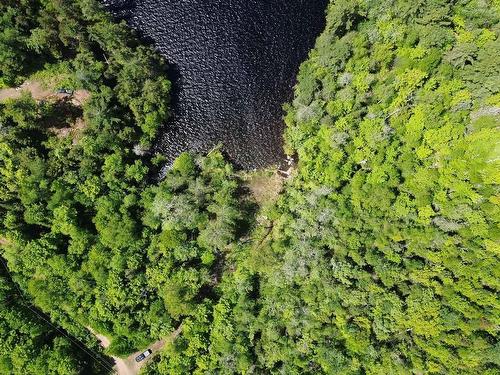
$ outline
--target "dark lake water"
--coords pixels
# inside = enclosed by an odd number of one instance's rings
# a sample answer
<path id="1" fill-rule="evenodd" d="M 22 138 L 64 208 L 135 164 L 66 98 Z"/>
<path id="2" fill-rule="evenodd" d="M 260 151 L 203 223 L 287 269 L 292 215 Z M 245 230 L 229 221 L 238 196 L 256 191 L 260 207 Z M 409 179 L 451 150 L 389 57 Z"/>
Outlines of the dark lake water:
<path id="1" fill-rule="evenodd" d="M 328 0 L 102 0 L 118 17 L 123 18 L 147 40 L 151 41 L 161 54 L 165 56 L 171 68 L 170 77 L 174 83 L 173 98 L 173 116 L 159 136 L 156 147 L 171 159 L 184 150 L 207 151 L 217 144 L 222 142 L 224 151 L 237 166 L 244 168 L 256 168 L 278 163 L 282 160 L 283 104 L 292 98 L 293 88 L 300 63 L 305 60 L 317 37 L 324 27 L 324 13 Z"/>

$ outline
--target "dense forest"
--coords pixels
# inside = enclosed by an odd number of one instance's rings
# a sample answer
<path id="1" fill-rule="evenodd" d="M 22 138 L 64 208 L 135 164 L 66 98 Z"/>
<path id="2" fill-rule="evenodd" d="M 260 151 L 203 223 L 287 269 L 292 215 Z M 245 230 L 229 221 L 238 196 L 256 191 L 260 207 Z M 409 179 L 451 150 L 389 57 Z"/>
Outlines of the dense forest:
<path id="1" fill-rule="evenodd" d="M 240 248 L 236 270 L 223 279 L 223 296 L 209 315 L 190 321 L 191 329 L 161 359 L 153 373 L 395 374 L 499 374 L 500 368 L 499 324 L 500 320 L 499 206 L 500 152 L 500 74 L 499 3 L 483 1 L 332 1 L 327 11 L 327 26 L 300 72 L 294 101 L 287 108 L 286 152 L 297 155 L 298 166 L 277 203 L 265 212 L 266 219 L 255 231 L 256 242 Z"/>
<path id="2" fill-rule="evenodd" d="M 69 375 L 79 373 L 106 374 L 112 365 L 103 357 L 95 353 L 94 348 L 87 349 L 84 345 L 92 345 L 91 341 L 83 344 L 59 328 L 51 324 L 49 319 L 30 304 L 26 299 L 23 292 L 13 283 L 5 269 L 0 269 L 0 336 L 1 340 L 0 349 L 0 374 L 64 374 Z"/>
<path id="3" fill-rule="evenodd" d="M 161 183 L 155 183 L 164 163 L 161 156 L 147 151 L 157 129 L 167 119 L 170 82 L 166 79 L 164 62 L 147 47 L 142 47 L 122 22 L 116 25 L 95 1 L 54 1 L 2 2 L 1 75 L 3 86 L 16 85 L 29 78 L 42 79 L 55 75 L 60 77 L 58 84 L 73 90 L 87 90 L 91 95 L 82 105 L 65 98 L 34 99 L 28 94 L 0 103 L 0 175 L 0 209 L 2 254 L 15 281 L 35 306 L 50 316 L 52 321 L 80 339 L 89 339 L 89 328 L 113 339 L 108 354 L 125 355 L 167 335 L 179 325 L 182 317 L 196 314 L 195 306 L 207 304 L 218 295 L 215 289 L 223 257 L 234 237 L 244 226 L 237 197 L 238 182 L 231 167 L 216 149 L 207 158 L 185 154 L 178 158 Z M 43 373 L 21 367 L 12 369 L 16 374 Z M 41 346 L 39 357 L 41 362 L 48 351 Z M 8 357 L 11 347 L 6 346 L 0 355 Z M 69 373 L 54 367 L 53 373 Z"/>
<path id="4" fill-rule="evenodd" d="M 0 103 L 0 374 L 101 374 L 111 371 L 104 354 L 125 357 L 163 338 L 165 346 L 141 371 L 150 374 L 500 374 L 500 251 L 499 210 L 500 150 L 500 3 L 486 0 L 433 0 L 331 1 L 326 13 L 327 26 L 299 72 L 294 101 L 286 105 L 285 151 L 298 161 L 277 200 L 257 205 L 241 176 L 216 148 L 206 155 L 181 154 L 171 166 L 150 146 L 169 115 L 168 63 L 139 41 L 124 23 L 114 22 L 95 0 L 3 0 L 0 4 L 0 89 L 35 81 L 81 95 L 80 101 L 65 93 L 38 98 L 28 92 Z M 103 353 L 93 335 L 97 332 L 111 339 L 111 345 Z"/>
<path id="5" fill-rule="evenodd" d="M 500 347 L 498 343 L 500 316 L 499 210 L 500 154 L 500 74 L 499 3 L 483 1 L 429 1 L 412 2 L 404 1 L 333 1 L 329 8 L 327 28 L 307 62 L 302 66 L 293 106 L 288 109 L 286 142 L 289 153 L 297 153 L 300 163 L 297 175 L 273 212 L 275 231 L 267 249 L 259 252 L 260 302 L 257 318 L 258 358 L 268 368 L 291 373 L 392 373 L 492 374 L 500 372 Z"/>

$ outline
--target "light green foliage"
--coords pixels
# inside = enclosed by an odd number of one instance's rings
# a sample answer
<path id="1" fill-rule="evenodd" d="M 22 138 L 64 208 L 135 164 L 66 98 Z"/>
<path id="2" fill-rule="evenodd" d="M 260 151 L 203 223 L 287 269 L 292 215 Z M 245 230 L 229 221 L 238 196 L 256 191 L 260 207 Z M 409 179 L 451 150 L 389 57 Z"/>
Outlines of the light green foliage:
<path id="1" fill-rule="evenodd" d="M 293 107 L 288 107 L 286 139 L 288 151 L 299 154 L 298 174 L 280 200 L 274 214 L 273 240 L 260 253 L 251 268 L 260 279 L 260 304 L 254 330 L 260 338 L 253 344 L 258 368 L 275 373 L 319 374 L 496 373 L 499 369 L 498 354 L 499 298 L 499 255 L 493 248 L 499 239 L 498 224 L 500 217 L 498 197 L 500 142 L 498 108 L 499 30 L 497 9 L 488 2 L 395 2 L 333 1 L 329 7 L 327 28 L 307 62 L 302 66 Z M 238 320 L 236 309 L 231 319 Z"/>
<path id="2" fill-rule="evenodd" d="M 266 211 L 267 221 L 255 229 L 256 242 L 238 248 L 232 255 L 237 268 L 223 277 L 222 295 L 209 315 L 205 314 L 172 346 L 149 372 L 164 374 L 188 373 L 357 374 L 497 374 L 500 367 L 498 357 L 500 268 L 498 246 L 500 154 L 499 115 L 498 5 L 481 2 L 398 2 L 331 1 L 327 26 L 300 72 L 293 105 L 287 107 L 286 150 L 299 156 L 297 176 L 291 181 L 275 207 Z M 207 317 L 211 323 L 207 333 Z"/>

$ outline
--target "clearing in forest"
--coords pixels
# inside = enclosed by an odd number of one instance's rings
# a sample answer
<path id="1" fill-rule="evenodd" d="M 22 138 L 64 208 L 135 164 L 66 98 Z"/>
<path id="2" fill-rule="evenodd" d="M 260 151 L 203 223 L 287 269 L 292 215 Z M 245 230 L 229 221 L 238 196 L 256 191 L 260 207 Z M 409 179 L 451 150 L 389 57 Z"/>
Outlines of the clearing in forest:
<path id="1" fill-rule="evenodd" d="M 166 339 L 159 340 L 151 344 L 146 348 L 130 355 L 126 358 L 122 358 L 114 356 L 111 356 L 115 362 L 114 370 L 116 371 L 117 375 L 135 375 L 139 374 L 141 368 L 146 364 L 164 347 L 167 342 L 172 342 L 182 331 L 182 324 Z M 111 343 L 110 339 L 104 335 L 97 333 L 89 327 L 87 327 L 91 333 L 95 335 L 103 348 L 108 348 Z M 147 349 L 151 349 L 152 354 L 141 362 L 136 362 L 135 358 Z"/>
<path id="2" fill-rule="evenodd" d="M 51 121 L 50 130 L 59 137 L 65 137 L 71 135 L 73 139 L 73 145 L 77 142 L 80 134 L 86 126 L 82 116 L 82 112 L 81 107 L 90 96 L 90 92 L 86 90 L 75 90 L 70 93 L 58 92 L 54 87 L 50 87 L 36 80 L 27 81 L 18 87 L 0 89 L 0 102 L 10 99 L 19 99 L 24 92 L 29 92 L 35 101 L 50 101 L 54 103 L 58 106 L 57 115 Z"/>

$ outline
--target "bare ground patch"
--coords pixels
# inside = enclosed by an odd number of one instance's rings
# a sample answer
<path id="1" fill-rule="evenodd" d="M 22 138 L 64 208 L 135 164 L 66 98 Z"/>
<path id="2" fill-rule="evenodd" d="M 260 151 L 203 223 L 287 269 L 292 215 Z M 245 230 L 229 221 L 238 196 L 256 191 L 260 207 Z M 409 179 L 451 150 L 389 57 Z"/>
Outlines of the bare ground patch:
<path id="1" fill-rule="evenodd" d="M 58 92 L 52 87 L 48 87 L 37 81 L 26 81 L 21 86 L 14 88 L 6 88 L 0 90 L 0 101 L 4 101 L 8 99 L 19 99 L 24 92 L 29 92 L 34 99 L 38 101 L 49 101 L 55 104 L 53 116 L 51 116 L 50 124 L 47 124 L 50 130 L 57 136 L 61 138 L 71 136 L 74 144 L 76 144 L 86 126 L 82 115 L 83 113 L 81 108 L 90 97 L 90 92 L 86 90 L 76 90 L 71 93 Z"/>
<path id="2" fill-rule="evenodd" d="M 252 196 L 260 207 L 265 205 L 274 203 L 282 190 L 284 181 L 283 177 L 280 176 L 277 170 L 269 169 L 246 173 L 246 174 L 242 176 L 244 186 L 248 188 Z"/>
<path id="3" fill-rule="evenodd" d="M 19 99 L 22 95 L 23 92 L 29 92 L 34 99 L 38 101 L 51 99 L 55 100 L 70 99 L 74 106 L 82 106 L 90 96 L 90 92 L 86 90 L 75 90 L 72 94 L 60 93 L 56 92 L 54 88 L 43 85 L 40 81 L 27 81 L 18 87 L 14 88 L 8 88 L 0 89 L 0 102 L 9 99 Z"/>
<path id="4" fill-rule="evenodd" d="M 4 237 L 0 237 L 0 246 L 4 246 L 12 244 L 11 243 L 9 239 L 8 241 L 8 239 Z"/>
<path id="5" fill-rule="evenodd" d="M 77 117 L 69 126 L 61 127 L 52 127 L 48 129 L 55 134 L 58 138 L 64 138 L 70 136 L 72 139 L 72 144 L 75 145 L 77 144 L 79 139 L 80 139 L 84 129 L 86 128 L 86 124 L 82 117 Z"/>
<path id="6" fill-rule="evenodd" d="M 35 81 L 27 81 L 20 86 L 15 88 L 6 88 L 0 90 L 0 102 L 9 99 L 17 99 L 21 97 L 22 93 L 26 91 L 31 93 L 32 97 L 36 100 L 40 100 L 44 99 L 53 94 L 53 90 L 45 87 L 39 82 Z"/>

